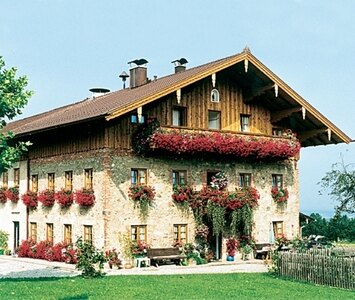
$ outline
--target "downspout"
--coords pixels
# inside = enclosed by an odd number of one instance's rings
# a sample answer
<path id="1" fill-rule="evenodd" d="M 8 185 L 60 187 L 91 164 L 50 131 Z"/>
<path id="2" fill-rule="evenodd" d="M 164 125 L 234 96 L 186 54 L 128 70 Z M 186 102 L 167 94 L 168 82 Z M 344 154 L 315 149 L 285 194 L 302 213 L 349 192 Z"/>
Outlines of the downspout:
<path id="1" fill-rule="evenodd" d="M 26 240 L 28 240 L 29 236 L 29 207 L 26 206 Z M 27 158 L 27 185 L 26 189 L 29 190 L 30 186 L 29 180 L 30 178 L 30 160 L 31 159 Z"/>

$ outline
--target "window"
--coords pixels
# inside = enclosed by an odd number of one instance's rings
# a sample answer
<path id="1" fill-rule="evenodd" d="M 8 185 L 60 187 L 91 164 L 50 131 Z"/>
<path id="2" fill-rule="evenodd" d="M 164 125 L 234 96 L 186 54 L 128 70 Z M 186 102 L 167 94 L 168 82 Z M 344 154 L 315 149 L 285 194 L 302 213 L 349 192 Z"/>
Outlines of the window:
<path id="1" fill-rule="evenodd" d="M 284 233 L 283 228 L 283 222 L 281 221 L 275 221 L 277 222 L 273 222 L 273 226 L 274 236 L 277 237 L 275 238 L 282 237 Z"/>
<path id="2" fill-rule="evenodd" d="M 145 225 L 132 225 L 131 228 L 131 240 L 134 241 L 140 241 L 147 242 L 147 226 Z"/>
<path id="3" fill-rule="evenodd" d="M 54 235 L 54 228 L 53 223 L 47 223 L 46 226 L 46 238 L 47 242 L 48 242 L 53 245 Z"/>
<path id="4" fill-rule="evenodd" d="M 207 174 L 207 185 L 210 186 L 212 181 L 212 177 L 213 177 L 218 173 L 221 171 L 208 171 Z"/>
<path id="5" fill-rule="evenodd" d="M 251 185 L 251 174 L 247 173 L 240 173 L 239 176 L 239 187 L 250 187 Z"/>
<path id="6" fill-rule="evenodd" d="M 71 171 L 66 171 L 65 174 L 65 190 L 68 191 L 72 191 L 73 189 L 73 172 Z"/>
<path id="7" fill-rule="evenodd" d="M 174 241 L 181 241 L 182 243 L 186 243 L 187 241 L 187 225 L 185 224 L 174 224 L 174 229 L 173 227 L 174 233 Z"/>
<path id="8" fill-rule="evenodd" d="M 142 124 L 146 122 L 147 116 L 145 115 L 141 115 L 140 118 L 140 120 L 138 114 L 132 114 L 130 118 L 131 122 L 131 124 Z"/>
<path id="9" fill-rule="evenodd" d="M 249 132 L 250 130 L 250 116 L 248 115 L 242 115 L 244 114 L 240 115 L 240 131 L 245 132 Z"/>
<path id="10" fill-rule="evenodd" d="M 56 190 L 55 189 L 55 173 L 48 173 L 48 189 L 52 191 Z"/>
<path id="11" fill-rule="evenodd" d="M 175 126 L 187 126 L 186 117 L 186 108 L 184 107 L 175 107 L 173 108 L 172 125 Z"/>
<path id="12" fill-rule="evenodd" d="M 93 189 L 93 169 L 85 169 L 84 174 L 84 185 L 85 189 Z"/>
<path id="13" fill-rule="evenodd" d="M 134 185 L 143 185 L 147 184 L 147 170 L 145 169 L 131 169 L 131 184 Z"/>
<path id="14" fill-rule="evenodd" d="M 88 241 L 88 242 L 92 243 L 93 239 L 93 226 L 91 225 L 84 225 L 84 241 Z"/>
<path id="15" fill-rule="evenodd" d="M 8 172 L 6 171 L 4 172 L 3 173 L 3 188 L 8 188 Z"/>
<path id="16" fill-rule="evenodd" d="M 220 97 L 219 92 L 217 89 L 213 89 L 211 92 L 211 102 L 218 103 L 220 101 Z"/>
<path id="17" fill-rule="evenodd" d="M 172 171 L 172 184 L 175 185 L 185 185 L 186 183 L 186 171 Z"/>
<path id="18" fill-rule="evenodd" d="M 272 135 L 278 136 L 282 136 L 283 134 L 283 130 L 280 128 L 272 128 Z"/>
<path id="19" fill-rule="evenodd" d="M 68 244 L 72 244 L 72 225 L 68 224 L 65 224 L 64 227 L 64 243 Z"/>
<path id="20" fill-rule="evenodd" d="M 14 185 L 15 187 L 19 187 L 20 181 L 20 172 L 19 168 L 15 168 L 14 171 Z"/>
<path id="21" fill-rule="evenodd" d="M 36 174 L 37 175 L 32 175 L 31 178 L 31 184 L 32 186 L 31 191 L 37 193 L 38 191 L 38 175 Z"/>
<path id="22" fill-rule="evenodd" d="M 283 175 L 277 174 L 273 174 L 272 177 L 272 187 L 276 187 L 281 188 L 283 187 Z"/>
<path id="23" fill-rule="evenodd" d="M 221 126 L 220 121 L 220 111 L 208 111 L 208 129 L 220 129 Z"/>
<path id="24" fill-rule="evenodd" d="M 30 225 L 30 239 L 35 242 L 37 242 L 37 223 L 31 222 Z"/>

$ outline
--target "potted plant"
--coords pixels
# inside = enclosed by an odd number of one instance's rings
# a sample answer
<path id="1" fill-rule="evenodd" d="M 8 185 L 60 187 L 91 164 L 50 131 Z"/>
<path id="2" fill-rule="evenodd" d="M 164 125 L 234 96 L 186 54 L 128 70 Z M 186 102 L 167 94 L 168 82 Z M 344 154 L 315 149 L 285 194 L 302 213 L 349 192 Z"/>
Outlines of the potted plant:
<path id="1" fill-rule="evenodd" d="M 78 190 L 74 193 L 75 202 L 82 207 L 89 207 L 95 204 L 95 197 L 93 189 L 88 189 L 82 188 L 84 189 Z"/>
<path id="2" fill-rule="evenodd" d="M 0 203 L 4 203 L 2 204 L 6 203 L 7 199 L 6 192 L 6 188 L 0 188 Z"/>
<path id="3" fill-rule="evenodd" d="M 61 190 L 56 192 L 54 195 L 54 197 L 57 202 L 62 208 L 69 207 L 72 205 L 73 201 L 73 192 L 70 190 L 61 189 Z"/>
<path id="4" fill-rule="evenodd" d="M 19 191 L 18 187 L 12 187 L 10 188 L 6 190 L 5 189 L 5 193 L 8 199 L 15 203 L 17 203 L 19 199 Z"/>
<path id="5" fill-rule="evenodd" d="M 6 250 L 7 250 L 8 244 L 8 238 L 9 234 L 6 232 L 2 230 L 0 230 L 0 255 L 3 255 Z"/>
<path id="6" fill-rule="evenodd" d="M 237 240 L 235 238 L 231 237 L 232 238 L 227 239 L 226 243 L 227 257 L 227 261 L 234 261 L 234 257 L 236 252 L 237 244 Z"/>
<path id="7" fill-rule="evenodd" d="M 276 204 L 277 203 L 283 203 L 287 202 L 289 195 L 287 188 L 283 188 L 277 187 L 276 186 L 272 188 L 271 193 L 272 197 Z"/>
<path id="8" fill-rule="evenodd" d="M 38 204 L 37 194 L 36 192 L 28 191 L 26 193 L 21 196 L 21 198 L 23 202 L 28 208 L 32 209 L 36 209 Z"/>
<path id="9" fill-rule="evenodd" d="M 143 241 L 132 241 L 131 246 L 131 252 L 134 258 L 135 257 L 143 257 L 146 255 L 147 251 L 150 247 L 148 244 Z"/>
<path id="10" fill-rule="evenodd" d="M 242 255 L 243 260 L 248 260 L 250 255 L 252 251 L 252 247 L 248 244 L 244 245 L 241 249 Z"/>
<path id="11" fill-rule="evenodd" d="M 155 188 L 147 185 L 134 185 L 129 188 L 129 197 L 133 200 L 135 208 L 139 208 L 140 212 L 140 215 L 143 220 L 147 218 L 148 212 L 149 207 L 153 206 L 153 202 L 155 195 Z"/>
<path id="12" fill-rule="evenodd" d="M 38 201 L 42 203 L 42 205 L 46 207 L 50 207 L 54 205 L 55 200 L 54 195 L 54 191 L 52 190 L 47 189 L 39 193 L 37 197 Z"/>
<path id="13" fill-rule="evenodd" d="M 115 266 L 120 269 L 122 264 L 121 258 L 120 260 L 118 256 L 119 254 L 119 252 L 114 248 L 111 249 L 106 251 L 105 254 L 107 261 L 109 265 L 109 266 L 111 270 L 113 266 Z"/>

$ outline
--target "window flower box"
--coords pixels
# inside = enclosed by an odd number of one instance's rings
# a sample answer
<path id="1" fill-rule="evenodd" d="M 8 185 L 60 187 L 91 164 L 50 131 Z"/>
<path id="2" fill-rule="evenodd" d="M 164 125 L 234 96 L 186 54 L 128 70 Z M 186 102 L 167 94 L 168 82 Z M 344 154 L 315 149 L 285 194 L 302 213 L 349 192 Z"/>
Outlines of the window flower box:
<path id="1" fill-rule="evenodd" d="M 272 187 L 271 193 L 272 197 L 276 204 L 277 203 L 283 203 L 287 202 L 288 198 L 289 198 L 289 194 L 287 188 Z"/>
<path id="2" fill-rule="evenodd" d="M 77 204 L 83 207 L 89 207 L 95 204 L 95 197 L 94 192 L 92 189 L 88 189 L 82 188 L 84 189 L 78 190 L 76 191 L 74 195 L 75 201 Z"/>
<path id="3" fill-rule="evenodd" d="M 0 188 L 0 203 L 4 203 L 2 204 L 6 203 L 7 199 L 6 193 L 6 189 L 4 188 Z"/>
<path id="4" fill-rule="evenodd" d="M 6 197 L 11 201 L 15 203 L 17 203 L 19 199 L 19 189 L 16 187 L 12 187 L 6 190 L 5 191 Z"/>
<path id="5" fill-rule="evenodd" d="M 61 189 L 61 190 L 56 192 L 54 195 L 54 197 L 58 204 L 63 208 L 70 207 L 73 203 L 73 192 L 69 190 L 67 190 Z"/>
<path id="6" fill-rule="evenodd" d="M 51 207 L 54 205 L 55 201 L 54 195 L 54 191 L 46 189 L 38 194 L 37 198 L 39 202 L 41 202 L 43 206 L 47 207 Z"/>
<path id="7" fill-rule="evenodd" d="M 147 217 L 149 207 L 153 206 L 153 202 L 155 195 L 155 188 L 147 185 L 134 185 L 129 188 L 129 194 L 128 194 L 130 199 L 133 200 L 135 208 L 139 208 L 141 217 L 144 219 Z"/>
<path id="8" fill-rule="evenodd" d="M 37 194 L 36 192 L 28 191 L 26 193 L 21 196 L 21 198 L 23 202 L 28 208 L 33 209 L 37 208 L 38 203 Z"/>

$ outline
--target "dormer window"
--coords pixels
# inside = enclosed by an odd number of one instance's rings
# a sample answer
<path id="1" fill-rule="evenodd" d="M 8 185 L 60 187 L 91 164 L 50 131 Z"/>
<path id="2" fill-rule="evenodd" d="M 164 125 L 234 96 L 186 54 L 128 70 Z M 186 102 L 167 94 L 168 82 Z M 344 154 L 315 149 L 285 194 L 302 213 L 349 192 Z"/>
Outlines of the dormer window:
<path id="1" fill-rule="evenodd" d="M 217 89 L 213 89 L 211 92 L 211 102 L 218 103 L 220 101 L 220 97 L 219 92 Z"/>

